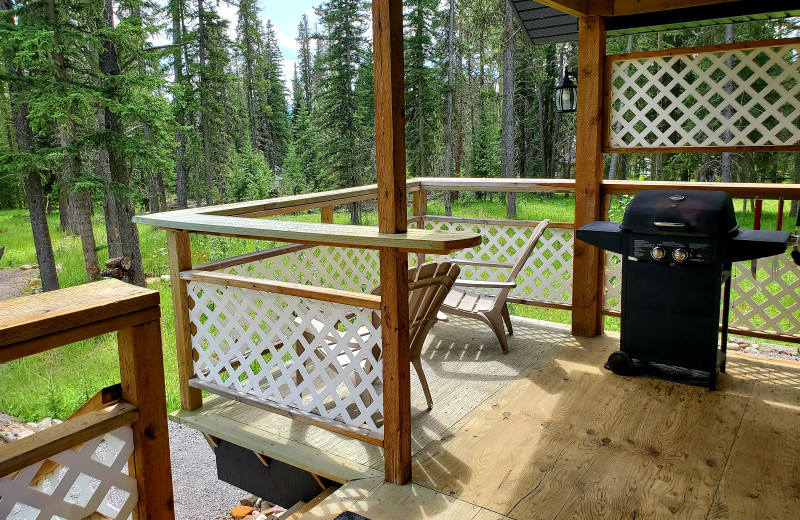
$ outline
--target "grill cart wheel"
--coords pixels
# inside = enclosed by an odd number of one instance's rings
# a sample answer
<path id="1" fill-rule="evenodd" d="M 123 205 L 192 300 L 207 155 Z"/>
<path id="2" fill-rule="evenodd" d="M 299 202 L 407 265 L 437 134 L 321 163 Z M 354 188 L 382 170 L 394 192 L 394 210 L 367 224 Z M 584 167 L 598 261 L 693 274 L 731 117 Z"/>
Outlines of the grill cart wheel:
<path id="1" fill-rule="evenodd" d="M 628 353 L 621 351 L 616 351 L 610 355 L 606 364 L 605 363 L 605 368 L 612 371 L 614 374 L 621 375 L 626 375 L 630 373 L 633 368 L 633 362 L 631 357 Z"/>

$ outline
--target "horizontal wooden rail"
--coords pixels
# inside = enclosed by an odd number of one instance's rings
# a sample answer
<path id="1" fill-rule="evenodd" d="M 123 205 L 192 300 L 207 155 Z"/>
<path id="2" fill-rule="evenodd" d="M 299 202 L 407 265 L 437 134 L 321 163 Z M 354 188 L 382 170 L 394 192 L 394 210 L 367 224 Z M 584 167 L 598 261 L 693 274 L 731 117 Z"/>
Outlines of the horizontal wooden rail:
<path id="1" fill-rule="evenodd" d="M 443 178 L 423 177 L 415 179 L 420 182 L 419 189 L 433 191 L 475 191 L 508 192 L 555 193 L 574 193 L 575 180 L 569 179 L 519 179 L 497 178 Z"/>
<path id="2" fill-rule="evenodd" d="M 734 198 L 751 198 L 760 197 L 764 199 L 771 199 L 800 200 L 800 184 L 733 183 L 705 182 L 678 182 L 656 181 L 629 181 L 607 180 L 602 183 L 602 195 L 620 195 L 627 194 L 632 195 L 644 190 L 660 189 L 679 190 L 709 190 L 726 191 Z"/>
<path id="3" fill-rule="evenodd" d="M 526 227 L 535 227 L 539 225 L 541 221 L 525 220 L 493 219 L 464 217 L 454 217 L 441 215 L 427 214 L 422 216 L 409 217 L 408 222 L 413 223 L 420 221 L 431 220 L 442 222 L 460 223 L 480 225 L 500 225 Z M 551 222 L 547 228 L 574 229 L 574 222 Z"/>
<path id="4" fill-rule="evenodd" d="M 608 64 L 619 61 L 634 59 L 644 59 L 656 57 L 675 56 L 689 55 L 712 52 L 722 52 L 734 50 L 754 49 L 768 47 L 778 47 L 800 43 L 800 38 L 783 38 L 781 39 L 774 39 L 750 41 L 682 48 L 663 49 L 650 51 L 642 51 L 611 55 L 607 55 L 605 58 Z"/>
<path id="5" fill-rule="evenodd" d="M 290 418 L 299 422 L 315 426 L 378 446 L 383 446 L 384 435 L 364 429 L 344 424 L 319 416 L 301 411 L 291 407 L 263 399 L 251 394 L 240 392 L 195 378 L 191 378 L 189 383 L 192 387 L 209 392 Z"/>
<path id="6" fill-rule="evenodd" d="M 204 263 L 193 266 L 193 270 L 206 271 L 214 271 L 237 266 L 248 263 L 275 257 L 286 254 L 310 248 L 311 246 L 303 244 L 289 244 L 268 249 Z"/>
<path id="7" fill-rule="evenodd" d="M 64 451 L 139 420 L 139 412 L 137 407 L 127 402 L 122 401 L 71 419 L 11 443 L 0 446 L 0 478 L 9 475 Z"/>
<path id="8" fill-rule="evenodd" d="M 381 297 L 374 295 L 294 283 L 253 278 L 243 276 L 195 270 L 181 272 L 180 276 L 181 280 L 200 282 L 288 295 L 366 308 L 376 310 L 380 309 Z"/>
<path id="9" fill-rule="evenodd" d="M 411 229 L 406 233 L 393 234 L 381 233 L 375 227 L 329 224 L 321 225 L 316 223 L 253 219 L 238 217 L 207 215 L 195 215 L 171 213 L 160 213 L 133 217 L 135 222 L 152 225 L 166 229 L 186 231 L 211 235 L 314 245 L 327 245 L 368 249 L 395 248 L 405 252 L 444 253 L 478 245 L 481 239 L 479 235 L 471 232 L 449 231 L 445 232 Z"/>

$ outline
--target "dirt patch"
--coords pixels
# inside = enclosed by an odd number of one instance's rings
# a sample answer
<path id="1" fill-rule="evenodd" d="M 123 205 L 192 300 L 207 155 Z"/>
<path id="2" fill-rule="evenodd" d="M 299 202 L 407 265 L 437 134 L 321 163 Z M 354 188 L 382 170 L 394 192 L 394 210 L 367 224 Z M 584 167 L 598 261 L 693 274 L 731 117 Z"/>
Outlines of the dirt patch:
<path id="1" fill-rule="evenodd" d="M 27 287 L 30 280 L 34 278 L 38 277 L 38 270 L 34 269 L 0 269 L 0 301 L 6 300 L 22 296 L 23 292 Z"/>

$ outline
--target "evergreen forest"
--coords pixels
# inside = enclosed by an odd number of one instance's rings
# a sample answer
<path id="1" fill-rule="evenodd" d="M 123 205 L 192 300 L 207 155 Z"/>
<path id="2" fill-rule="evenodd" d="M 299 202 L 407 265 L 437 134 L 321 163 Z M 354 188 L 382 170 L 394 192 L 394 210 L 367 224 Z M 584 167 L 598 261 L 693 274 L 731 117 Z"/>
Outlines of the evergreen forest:
<path id="1" fill-rule="evenodd" d="M 58 211 L 58 226 L 81 238 L 87 280 L 101 276 L 97 250 L 108 247 L 108 257 L 127 256 L 132 262 L 130 282 L 144 286 L 146 276 L 137 226 L 130 222 L 133 214 L 267 198 L 375 183 L 375 121 L 370 2 L 359 0 L 320 0 L 313 23 L 299 11 L 296 32 L 298 59 L 288 75 L 269 10 L 272 1 L 234 0 L 235 20 L 223 17 L 219 2 L 178 0 L 0 0 L 0 209 L 28 209 L 44 291 L 59 287 L 46 215 Z M 407 176 L 565 178 L 574 176 L 576 116 L 555 112 L 555 88 L 566 68 L 576 68 L 578 42 L 532 45 L 506 0 L 405 0 L 405 53 Z M 607 178 L 747 182 L 800 182 L 800 153 L 607 154 L 605 168 Z M 781 19 L 608 38 L 608 54 L 793 36 L 798 31 L 797 19 Z M 357 202 L 348 206 L 350 223 L 363 223 L 365 208 Z M 106 243 L 98 243 L 91 224 L 101 216 L 106 229 Z M 515 217 L 515 205 L 509 200 L 507 217 Z M 444 211 L 450 212 L 449 194 L 444 200 Z"/>

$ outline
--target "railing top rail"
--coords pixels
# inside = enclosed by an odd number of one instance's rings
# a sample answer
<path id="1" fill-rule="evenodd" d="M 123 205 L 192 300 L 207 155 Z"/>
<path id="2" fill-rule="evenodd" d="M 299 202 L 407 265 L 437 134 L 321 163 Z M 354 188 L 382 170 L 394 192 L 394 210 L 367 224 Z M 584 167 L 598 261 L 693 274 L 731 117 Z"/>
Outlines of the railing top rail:
<path id="1" fill-rule="evenodd" d="M 456 191 L 477 191 L 510 192 L 559 193 L 573 193 L 575 184 L 574 179 L 520 179 L 498 178 L 443 178 L 421 177 L 416 179 L 420 184 L 420 189 L 429 190 Z"/>
<path id="2" fill-rule="evenodd" d="M 402 234 L 392 234 L 380 233 L 376 227 L 329 224 L 321 225 L 317 223 L 255 219 L 214 215 L 162 213 L 154 215 L 138 216 L 134 218 L 135 222 L 148 224 L 167 229 L 187 231 L 204 234 L 293 243 L 376 249 L 385 248 L 397 248 L 405 252 L 414 252 L 447 253 L 467 247 L 478 245 L 481 239 L 479 235 L 471 232 L 451 231 L 446 232 L 411 229 Z"/>
<path id="3" fill-rule="evenodd" d="M 721 52 L 734 50 L 753 49 L 768 47 L 777 47 L 800 44 L 800 38 L 781 38 L 779 39 L 772 39 L 730 43 L 728 44 L 716 44 L 703 46 L 655 50 L 653 51 L 642 51 L 605 56 L 608 63 L 636 59 L 645 59 L 655 57 L 690 55 L 712 52 Z"/>
<path id="4" fill-rule="evenodd" d="M 127 284 L 117 280 L 105 280 L 97 282 L 10 300 L 0 303 L 0 362 L 62 346 L 58 337 L 69 343 L 118 329 L 101 330 L 88 330 L 96 324 L 106 323 L 103 328 L 113 327 L 123 322 L 126 327 L 159 318 L 159 296 L 158 292 Z M 71 337 L 68 333 L 82 329 L 81 337 Z M 35 349 L 30 342 L 35 340 L 40 343 Z M 26 352 L 25 345 L 32 347 L 31 351 Z"/>
<path id="5" fill-rule="evenodd" d="M 800 200 L 800 184 L 733 183 L 707 182 L 679 182 L 657 181 L 629 181 L 607 180 L 602 182 L 602 191 L 604 195 L 612 195 L 635 194 L 643 190 L 660 189 L 693 190 L 711 190 L 726 191 L 734 198 L 751 198 L 760 197 L 764 199 L 771 199 Z"/>

